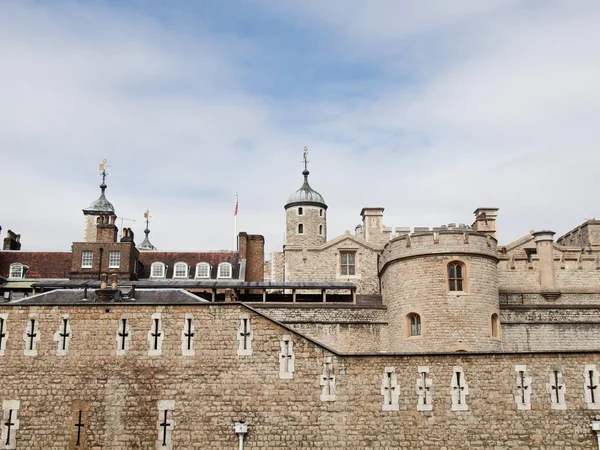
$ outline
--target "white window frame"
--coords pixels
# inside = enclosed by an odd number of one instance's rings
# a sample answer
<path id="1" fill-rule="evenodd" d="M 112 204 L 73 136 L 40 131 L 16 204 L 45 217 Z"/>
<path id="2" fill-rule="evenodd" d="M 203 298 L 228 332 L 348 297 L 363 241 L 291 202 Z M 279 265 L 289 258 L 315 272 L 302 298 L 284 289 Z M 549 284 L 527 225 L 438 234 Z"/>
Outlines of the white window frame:
<path id="1" fill-rule="evenodd" d="M 93 260 L 94 256 L 93 251 L 82 251 L 81 256 L 81 268 L 92 268 L 93 266 Z"/>
<path id="2" fill-rule="evenodd" d="M 109 261 L 108 266 L 110 268 L 120 268 L 121 255 L 120 251 L 110 251 L 108 261 Z"/>
<path id="3" fill-rule="evenodd" d="M 211 268 L 210 264 L 203 262 L 196 264 L 196 271 L 195 278 L 201 278 L 206 279 L 210 278 L 211 272 Z M 200 268 L 206 268 L 206 275 L 200 275 Z"/>
<path id="4" fill-rule="evenodd" d="M 21 263 L 13 263 L 10 265 L 9 272 L 9 278 L 14 279 L 19 279 L 23 278 L 24 268 L 25 266 Z M 15 276 L 16 271 L 17 267 L 19 270 L 19 274 Z"/>
<path id="5" fill-rule="evenodd" d="M 178 262 L 174 265 L 173 274 L 173 278 L 188 278 L 189 271 L 189 267 L 187 263 L 183 262 Z M 184 268 L 184 274 L 178 274 L 178 266 L 183 266 Z"/>
<path id="6" fill-rule="evenodd" d="M 225 263 L 220 263 L 218 267 L 218 278 L 232 278 L 233 273 L 232 275 L 233 269 L 232 264 L 227 262 L 223 262 Z M 223 269 L 226 267 L 230 268 L 229 269 L 229 275 L 223 275 Z"/>
<path id="7" fill-rule="evenodd" d="M 150 278 L 165 278 L 166 274 L 166 267 L 165 263 L 159 262 L 153 262 L 151 266 L 150 273 Z M 161 274 L 159 275 L 155 275 L 155 268 L 157 267 L 161 267 Z"/>

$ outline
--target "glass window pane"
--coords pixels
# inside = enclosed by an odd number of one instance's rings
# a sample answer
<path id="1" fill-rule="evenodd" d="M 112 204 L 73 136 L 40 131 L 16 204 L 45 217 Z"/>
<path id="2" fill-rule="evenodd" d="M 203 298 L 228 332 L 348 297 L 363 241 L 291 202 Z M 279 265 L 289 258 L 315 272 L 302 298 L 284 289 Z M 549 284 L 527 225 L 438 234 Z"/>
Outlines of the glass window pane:
<path id="1" fill-rule="evenodd" d="M 347 264 L 348 260 L 348 254 L 346 253 L 341 253 L 341 263 L 343 264 Z"/>
<path id="2" fill-rule="evenodd" d="M 354 265 L 355 263 L 355 255 L 354 253 L 350 253 L 349 255 L 348 253 L 348 257 L 349 263 Z"/>
<path id="3" fill-rule="evenodd" d="M 457 264 L 456 267 L 456 277 L 458 278 L 462 278 L 462 266 Z"/>
<path id="4" fill-rule="evenodd" d="M 449 278 L 455 278 L 455 268 L 454 264 L 450 264 L 448 267 L 449 273 Z"/>
<path id="5" fill-rule="evenodd" d="M 355 275 L 355 267 L 356 266 L 352 265 L 348 267 L 349 275 Z"/>
<path id="6" fill-rule="evenodd" d="M 462 285 L 462 280 L 457 280 L 457 289 L 458 291 L 462 291 L 463 290 Z"/>

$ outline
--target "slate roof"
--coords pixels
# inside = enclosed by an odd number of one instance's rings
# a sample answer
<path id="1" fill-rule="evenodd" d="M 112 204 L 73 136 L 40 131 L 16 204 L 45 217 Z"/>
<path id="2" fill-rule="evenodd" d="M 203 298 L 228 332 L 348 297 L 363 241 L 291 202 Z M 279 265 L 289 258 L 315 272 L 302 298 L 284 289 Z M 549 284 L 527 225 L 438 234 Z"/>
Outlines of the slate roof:
<path id="1" fill-rule="evenodd" d="M 146 288 L 153 289 L 188 289 L 192 288 L 205 289 L 225 289 L 229 288 L 242 289 L 340 289 L 356 290 L 356 284 L 349 282 L 247 282 L 236 280 L 196 280 L 166 279 L 146 279 L 137 281 L 119 281 L 125 290 L 130 286 L 134 286 L 138 289 Z M 35 289 L 44 288 L 54 288 L 75 289 L 82 288 L 87 285 L 91 289 L 96 289 L 100 287 L 100 281 L 94 280 L 47 280 L 34 283 Z"/>
<path id="2" fill-rule="evenodd" d="M 84 289 L 60 289 L 47 292 L 6 303 L 2 305 L 13 305 L 17 306 L 30 305 L 95 305 L 102 304 L 159 305 L 208 303 L 207 301 L 182 289 L 136 289 L 134 294 L 135 298 L 128 298 L 131 288 L 120 288 L 125 296 L 121 301 L 95 301 L 95 289 L 87 289 L 87 299 L 84 299 L 85 292 Z"/>

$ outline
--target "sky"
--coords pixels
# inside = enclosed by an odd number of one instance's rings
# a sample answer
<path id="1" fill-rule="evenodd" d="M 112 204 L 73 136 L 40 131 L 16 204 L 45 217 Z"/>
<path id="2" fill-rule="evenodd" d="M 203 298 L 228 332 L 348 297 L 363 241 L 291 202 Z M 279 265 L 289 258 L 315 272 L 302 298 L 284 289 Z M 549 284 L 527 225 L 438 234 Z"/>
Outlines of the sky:
<path id="1" fill-rule="evenodd" d="M 108 160 L 107 194 L 124 226 L 133 228 L 138 243 L 143 240 L 144 211 L 151 210 L 150 241 L 160 250 L 207 251 L 233 249 L 235 193 L 240 194 L 236 230 L 265 236 L 265 252 L 281 250 L 284 240 L 286 199 L 302 185 L 302 150 L 307 145 L 311 186 L 323 195 L 328 206 L 328 239 L 334 238 L 359 224 L 362 207 L 385 206 L 384 225 L 392 227 L 437 226 L 449 223 L 472 223 L 476 207 L 498 207 L 499 244 L 507 244 L 535 230 L 550 229 L 560 236 L 588 219 L 600 217 L 600 149 L 600 1 L 420 0 L 381 0 L 192 0 L 49 1 L 0 2 L 0 139 L 3 201 L 0 211 L 1 239 L 9 228 L 22 236 L 22 251 L 66 251 L 83 237 L 83 210 L 99 196 L 98 164 Z"/>

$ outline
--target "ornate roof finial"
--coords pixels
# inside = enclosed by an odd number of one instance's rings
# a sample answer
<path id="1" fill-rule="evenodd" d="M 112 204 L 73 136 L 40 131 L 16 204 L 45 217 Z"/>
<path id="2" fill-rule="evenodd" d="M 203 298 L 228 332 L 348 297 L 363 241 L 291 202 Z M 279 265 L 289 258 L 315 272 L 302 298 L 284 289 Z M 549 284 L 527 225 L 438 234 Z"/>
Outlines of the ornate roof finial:
<path id="1" fill-rule="evenodd" d="M 304 148 L 303 155 L 304 168 L 303 175 L 305 176 L 305 180 L 306 179 L 309 173 L 307 166 L 308 162 L 309 162 L 307 158 L 308 154 L 308 147 L 305 146 Z"/>
<path id="2" fill-rule="evenodd" d="M 157 250 L 155 246 L 149 242 L 149 232 L 150 234 L 149 225 L 149 221 L 152 217 L 150 214 L 150 212 L 148 208 L 144 213 L 144 217 L 146 221 L 146 229 L 144 230 L 145 236 L 144 240 L 141 244 L 137 246 L 138 250 L 149 251 L 155 251 Z"/>
<path id="3" fill-rule="evenodd" d="M 101 171 L 99 175 L 102 176 L 102 183 L 100 187 L 104 190 L 106 186 L 105 182 L 106 176 L 110 175 L 106 172 L 106 168 L 110 166 L 107 165 L 107 159 L 103 159 L 101 163 L 99 165 L 99 171 Z"/>

